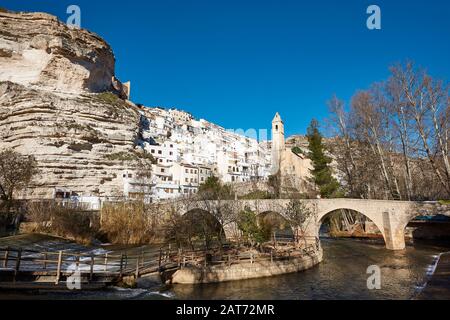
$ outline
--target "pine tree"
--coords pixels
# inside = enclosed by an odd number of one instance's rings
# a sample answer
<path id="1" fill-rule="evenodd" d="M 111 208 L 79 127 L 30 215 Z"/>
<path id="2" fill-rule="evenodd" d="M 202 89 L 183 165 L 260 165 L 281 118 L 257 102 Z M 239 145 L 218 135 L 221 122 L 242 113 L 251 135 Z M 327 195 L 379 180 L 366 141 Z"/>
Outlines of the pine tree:
<path id="1" fill-rule="evenodd" d="M 320 195 L 325 198 L 336 196 L 339 188 L 339 183 L 332 175 L 332 171 L 329 165 L 331 162 L 331 158 L 325 155 L 325 148 L 322 141 L 322 136 L 319 130 L 319 125 L 317 120 L 313 119 L 310 124 L 307 131 L 307 137 L 309 144 L 309 157 L 312 161 L 313 169 L 311 170 L 312 180 L 320 190 Z"/>

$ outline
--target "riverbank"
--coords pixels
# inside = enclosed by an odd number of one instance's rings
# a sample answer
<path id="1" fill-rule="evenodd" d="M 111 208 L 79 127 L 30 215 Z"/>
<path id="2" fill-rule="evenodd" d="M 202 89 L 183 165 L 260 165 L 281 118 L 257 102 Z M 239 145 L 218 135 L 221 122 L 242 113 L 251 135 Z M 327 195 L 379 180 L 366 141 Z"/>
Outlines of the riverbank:
<path id="1" fill-rule="evenodd" d="M 446 252 L 439 255 L 435 265 L 433 267 L 433 272 L 426 284 L 425 287 L 416 298 L 418 300 L 450 300 L 450 252 Z"/>

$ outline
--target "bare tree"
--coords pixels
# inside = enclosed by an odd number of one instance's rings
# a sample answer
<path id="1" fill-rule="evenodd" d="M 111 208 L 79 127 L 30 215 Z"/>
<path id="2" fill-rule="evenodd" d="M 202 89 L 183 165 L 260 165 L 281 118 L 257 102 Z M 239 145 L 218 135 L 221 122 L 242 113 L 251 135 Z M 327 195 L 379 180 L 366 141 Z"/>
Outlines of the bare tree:
<path id="1" fill-rule="evenodd" d="M 12 201 L 15 193 L 24 189 L 29 186 L 34 176 L 38 173 L 37 164 L 33 156 L 24 156 L 10 148 L 0 152 L 0 199 L 7 201 Z"/>
<path id="2" fill-rule="evenodd" d="M 433 80 L 424 70 L 415 68 L 412 62 L 408 62 L 404 66 L 398 65 L 391 68 L 392 75 L 394 80 L 399 83 L 405 97 L 407 107 L 411 113 L 415 123 L 415 129 L 422 143 L 423 150 L 439 182 L 448 196 L 450 193 L 450 172 L 448 142 L 446 138 L 446 124 L 438 119 L 444 119 L 447 112 L 449 97 L 449 90 L 448 86 L 444 86 L 442 82 Z M 438 159 L 442 160 L 444 166 L 439 166 Z"/>

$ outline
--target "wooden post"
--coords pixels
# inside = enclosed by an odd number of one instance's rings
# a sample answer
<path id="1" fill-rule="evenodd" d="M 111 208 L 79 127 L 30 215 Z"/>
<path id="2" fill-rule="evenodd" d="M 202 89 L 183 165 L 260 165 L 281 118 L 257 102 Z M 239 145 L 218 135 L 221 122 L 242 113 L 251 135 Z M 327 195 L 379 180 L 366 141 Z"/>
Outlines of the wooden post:
<path id="1" fill-rule="evenodd" d="M 90 272 L 90 280 L 91 282 L 93 278 L 94 268 L 94 262 L 95 260 L 94 255 L 91 255 L 91 259 Z"/>
<path id="2" fill-rule="evenodd" d="M 161 247 L 159 254 L 159 259 L 158 264 L 159 270 L 161 269 L 162 257 L 162 249 Z"/>
<path id="3" fill-rule="evenodd" d="M 272 249 L 270 254 L 271 262 L 272 264 L 273 262 L 273 253 Z"/>
<path id="4" fill-rule="evenodd" d="M 231 256 L 232 255 L 228 254 L 228 266 L 231 266 Z"/>
<path id="5" fill-rule="evenodd" d="M 7 268 L 8 264 L 9 254 L 9 247 L 7 247 L 5 251 L 4 260 L 3 267 L 6 268 Z"/>
<path id="6" fill-rule="evenodd" d="M 58 257 L 57 268 L 55 283 L 57 286 L 59 283 L 60 275 L 61 271 L 62 259 L 62 251 L 59 251 Z"/>
<path id="7" fill-rule="evenodd" d="M 178 249 L 178 266 L 181 267 L 181 249 Z"/>
<path id="8" fill-rule="evenodd" d="M 128 265 L 128 256 L 126 251 L 125 253 L 125 263 L 124 267 L 125 271 Z"/>
<path id="9" fill-rule="evenodd" d="M 139 268 L 140 258 L 138 255 L 137 259 L 136 264 L 135 279 L 138 279 L 139 277 Z"/>
<path id="10" fill-rule="evenodd" d="M 107 272 L 108 258 L 108 253 L 105 254 L 104 265 L 104 271 Z"/>
<path id="11" fill-rule="evenodd" d="M 22 253 L 22 249 L 19 249 L 17 253 L 16 263 L 15 268 L 15 278 L 20 268 L 21 257 Z"/>
<path id="12" fill-rule="evenodd" d="M 46 251 L 43 253 L 43 258 L 44 260 L 43 265 L 43 269 L 46 269 L 47 267 L 47 263 L 48 255 Z"/>
<path id="13" fill-rule="evenodd" d="M 143 249 L 141 252 L 141 267 L 144 267 L 145 254 Z"/>
<path id="14" fill-rule="evenodd" d="M 123 264 L 124 256 L 125 255 L 121 254 L 120 265 L 120 277 L 122 277 L 123 273 Z"/>

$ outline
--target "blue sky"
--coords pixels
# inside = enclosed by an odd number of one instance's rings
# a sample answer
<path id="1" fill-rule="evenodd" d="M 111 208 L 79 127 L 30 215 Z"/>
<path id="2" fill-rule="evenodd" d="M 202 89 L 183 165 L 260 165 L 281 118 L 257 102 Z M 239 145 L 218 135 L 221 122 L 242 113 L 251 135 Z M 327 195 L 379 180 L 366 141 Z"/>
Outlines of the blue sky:
<path id="1" fill-rule="evenodd" d="M 177 107 L 192 112 L 194 116 L 212 121 L 229 129 L 270 128 L 270 122 L 277 110 L 285 121 L 286 134 L 304 133 L 311 118 L 324 119 L 327 115 L 326 101 L 335 93 L 348 101 L 356 90 L 367 88 L 372 82 L 386 79 L 389 74 L 388 67 L 393 63 L 410 59 L 427 68 L 432 75 L 450 81 L 450 0 L 372 0 L 318 0 L 314 1 L 274 0 L 148 0 L 107 1 L 63 0 L 2 0 L 0 6 L 19 11 L 44 11 L 58 16 L 63 21 L 67 20 L 66 7 L 71 4 L 79 4 L 82 14 L 82 27 L 101 35 L 113 48 L 116 58 L 116 73 L 122 81 L 132 80 L 132 101 L 151 106 Z M 382 30 L 369 31 L 366 27 L 366 8 L 372 4 L 379 5 L 382 13 Z"/>

